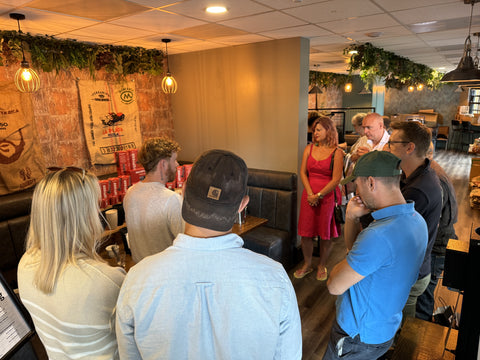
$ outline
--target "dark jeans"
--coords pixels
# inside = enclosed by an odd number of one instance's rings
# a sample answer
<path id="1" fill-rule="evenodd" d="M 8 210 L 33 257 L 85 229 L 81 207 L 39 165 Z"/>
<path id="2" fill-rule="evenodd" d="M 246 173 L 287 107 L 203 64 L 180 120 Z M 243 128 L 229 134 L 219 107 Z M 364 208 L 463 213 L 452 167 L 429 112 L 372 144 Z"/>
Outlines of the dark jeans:
<path id="1" fill-rule="evenodd" d="M 332 326 L 329 342 L 323 360 L 334 360 L 338 359 L 357 360 L 364 360 L 366 359 L 373 360 L 377 359 L 387 352 L 393 342 L 393 338 L 382 344 L 367 344 L 360 341 L 359 335 L 352 338 L 341 329 L 336 320 L 335 320 Z"/>
<path id="2" fill-rule="evenodd" d="M 431 257 L 431 278 L 429 283 L 425 291 L 422 295 L 418 297 L 417 301 L 416 310 L 416 317 L 423 320 L 432 321 L 432 317 L 434 310 L 434 301 L 435 303 L 434 293 L 440 276 L 444 268 L 445 256 L 434 255 L 432 252 Z"/>

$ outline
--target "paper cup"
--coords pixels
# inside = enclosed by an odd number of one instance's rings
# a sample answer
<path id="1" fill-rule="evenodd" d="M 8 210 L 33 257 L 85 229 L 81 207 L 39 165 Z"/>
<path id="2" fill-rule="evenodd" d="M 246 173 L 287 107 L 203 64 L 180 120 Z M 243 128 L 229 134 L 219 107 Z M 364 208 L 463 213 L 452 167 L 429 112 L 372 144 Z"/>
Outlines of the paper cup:
<path id="1" fill-rule="evenodd" d="M 107 221 L 109 225 L 110 229 L 112 229 L 113 230 L 117 228 L 118 224 L 118 214 L 117 209 L 110 209 L 105 212 Z"/>

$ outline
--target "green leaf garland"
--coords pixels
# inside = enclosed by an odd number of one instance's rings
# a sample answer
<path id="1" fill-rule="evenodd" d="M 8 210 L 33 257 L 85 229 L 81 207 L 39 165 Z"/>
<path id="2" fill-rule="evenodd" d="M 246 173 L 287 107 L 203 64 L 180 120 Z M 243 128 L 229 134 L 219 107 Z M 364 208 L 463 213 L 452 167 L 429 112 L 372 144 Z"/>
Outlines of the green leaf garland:
<path id="1" fill-rule="evenodd" d="M 1 44 L 0 51 L 0 66 L 11 65 L 17 63 L 22 60 L 21 44 L 23 44 L 25 51 L 30 53 L 33 68 L 41 69 L 45 72 L 59 71 L 65 71 L 71 68 L 88 69 L 92 78 L 95 78 L 95 72 L 102 69 L 109 73 L 124 76 L 137 73 L 141 74 L 148 73 L 154 75 L 162 75 L 164 54 L 161 50 L 138 47 L 103 45 L 81 42 L 69 39 L 61 40 L 48 35 L 42 36 L 35 36 L 15 31 L 0 31 Z"/>

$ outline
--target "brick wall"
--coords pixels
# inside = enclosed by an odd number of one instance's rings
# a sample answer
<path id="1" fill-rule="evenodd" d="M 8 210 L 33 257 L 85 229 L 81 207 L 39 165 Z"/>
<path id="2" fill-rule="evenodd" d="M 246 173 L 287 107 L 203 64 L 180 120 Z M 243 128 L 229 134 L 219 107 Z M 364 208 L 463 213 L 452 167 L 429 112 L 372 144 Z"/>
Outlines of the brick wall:
<path id="1" fill-rule="evenodd" d="M 42 152 L 38 155 L 44 157 L 46 166 L 61 165 L 70 165 L 79 166 L 93 171 L 98 175 L 108 174 L 116 171 L 115 166 L 98 165 L 94 168 L 90 161 L 84 136 L 80 101 L 76 83 L 77 79 L 82 80 L 89 80 L 90 76 L 87 70 L 74 70 L 57 74 L 55 72 L 49 73 L 38 72 L 41 82 L 41 89 L 35 93 L 31 94 L 34 113 L 34 123 Z M 141 128 L 142 139 L 164 135 L 174 138 L 174 133 L 171 106 L 169 96 L 164 94 L 161 89 L 162 76 L 142 75 L 131 75 L 126 80 L 136 82 L 137 98 Z M 0 66 L 0 81 L 13 81 L 17 66 Z M 115 77 L 104 72 L 98 72 L 95 77 L 99 80 L 115 81 Z"/>

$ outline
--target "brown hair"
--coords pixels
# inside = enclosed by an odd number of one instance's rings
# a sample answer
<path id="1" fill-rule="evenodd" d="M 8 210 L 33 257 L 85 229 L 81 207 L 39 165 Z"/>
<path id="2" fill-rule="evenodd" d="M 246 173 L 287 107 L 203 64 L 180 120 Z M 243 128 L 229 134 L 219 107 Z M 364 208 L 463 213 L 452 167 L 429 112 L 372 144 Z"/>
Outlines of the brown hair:
<path id="1" fill-rule="evenodd" d="M 138 154 L 138 159 L 144 168 L 147 173 L 154 169 L 156 167 L 160 160 L 165 159 L 171 157 L 173 153 L 180 151 L 181 148 L 177 142 L 166 137 L 158 137 L 156 138 L 152 138 L 145 141 Z"/>
<path id="2" fill-rule="evenodd" d="M 314 132 L 317 125 L 321 125 L 326 131 L 326 135 L 325 144 L 330 147 L 337 147 L 338 145 L 338 134 L 335 126 L 333 121 L 329 118 L 324 116 L 320 116 L 320 117 L 316 119 L 312 127 L 312 131 Z"/>
<path id="3" fill-rule="evenodd" d="M 427 151 L 430 145 L 431 139 L 432 138 L 430 129 L 424 125 L 417 121 L 395 121 L 390 124 L 390 127 L 394 130 L 402 130 L 402 139 L 405 141 L 411 142 L 415 144 L 415 152 L 417 156 L 421 158 L 426 156 Z"/>

